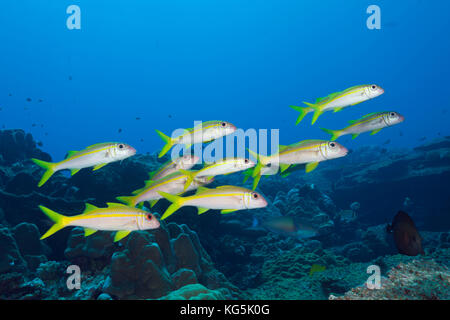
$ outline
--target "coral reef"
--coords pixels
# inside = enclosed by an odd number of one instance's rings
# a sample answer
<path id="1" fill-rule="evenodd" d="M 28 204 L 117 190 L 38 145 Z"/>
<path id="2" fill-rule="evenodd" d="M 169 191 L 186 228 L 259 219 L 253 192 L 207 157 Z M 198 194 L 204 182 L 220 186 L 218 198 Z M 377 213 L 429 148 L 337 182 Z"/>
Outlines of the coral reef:
<path id="1" fill-rule="evenodd" d="M 0 131 L 0 299 L 257 299 L 328 299 L 330 295 L 344 299 L 369 298 L 445 299 L 448 295 L 448 270 L 450 258 L 450 235 L 448 231 L 450 220 L 443 213 L 448 211 L 448 197 L 444 196 L 445 179 L 449 172 L 450 137 L 428 143 L 413 150 L 391 150 L 375 147 L 364 147 L 346 157 L 320 166 L 308 175 L 298 170 L 285 178 L 274 176 L 263 177 L 258 188 L 269 203 L 266 208 L 223 215 L 213 210 L 200 216 L 195 208 L 182 208 L 178 213 L 163 221 L 157 230 L 133 232 L 118 243 L 113 242 L 112 233 L 99 231 L 86 238 L 82 228 L 68 228 L 43 241 L 39 240 L 41 234 L 49 228 L 49 220 L 38 210 L 38 205 L 45 205 L 67 215 L 82 212 L 86 202 L 101 206 L 142 186 L 144 179 L 166 159 L 158 159 L 155 154 L 137 155 L 120 163 L 112 163 L 98 171 L 82 170 L 71 178 L 59 171 L 41 189 L 36 186 L 43 171 L 28 159 L 33 156 L 51 162 L 50 156 L 39 149 L 31 136 L 20 130 Z M 423 258 L 398 255 L 391 235 L 385 232 L 386 225 L 399 208 L 407 209 L 418 224 L 426 254 Z M 309 239 L 278 233 L 264 227 L 264 220 L 282 216 L 295 218 L 317 230 L 317 235 Z M 368 279 L 367 267 L 374 264 L 382 270 L 384 290 L 373 292 L 361 286 Z M 69 289 L 66 282 L 69 276 L 66 269 L 71 265 L 79 266 L 81 271 L 81 289 Z M 218 177 L 212 185 L 229 184 L 240 185 L 243 177 L 239 174 Z M 169 203 L 161 199 L 151 211 L 163 212 Z M 319 271 L 311 272 L 312 265 L 320 266 Z M 395 291 L 394 284 L 403 288 Z"/>
<path id="2" fill-rule="evenodd" d="M 405 264 L 401 263 L 395 267 L 388 273 L 387 277 L 382 277 L 381 282 L 381 287 L 378 289 L 370 289 L 365 285 L 354 288 L 341 297 L 330 296 L 329 299 L 342 300 L 446 300 L 450 299 L 450 271 L 447 267 L 440 265 L 433 261 L 415 260 Z"/>

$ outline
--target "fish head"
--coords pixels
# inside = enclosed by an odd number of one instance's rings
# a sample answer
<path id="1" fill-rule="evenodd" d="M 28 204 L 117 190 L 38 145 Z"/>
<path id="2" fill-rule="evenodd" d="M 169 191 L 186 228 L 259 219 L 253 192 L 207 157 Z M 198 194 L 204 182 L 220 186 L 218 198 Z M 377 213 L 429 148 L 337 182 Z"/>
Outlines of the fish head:
<path id="1" fill-rule="evenodd" d="M 192 168 L 199 160 L 200 159 L 198 156 L 189 154 L 187 155 L 183 155 L 183 156 L 176 159 L 175 161 L 176 165 L 176 169 L 181 169 L 188 170 Z"/>
<path id="2" fill-rule="evenodd" d="M 327 160 L 329 159 L 333 159 L 343 157 L 347 155 L 349 150 L 339 143 L 335 141 L 328 141 L 324 143 L 321 145 L 322 153 Z"/>
<path id="3" fill-rule="evenodd" d="M 404 121 L 404 116 L 396 112 L 392 111 L 388 112 L 386 112 L 383 116 L 384 119 L 386 123 L 390 126 L 400 123 Z"/>
<path id="4" fill-rule="evenodd" d="M 364 88 L 364 93 L 367 98 L 370 99 L 377 97 L 383 94 L 384 93 L 384 89 L 379 86 L 375 85 L 377 84 L 372 84 L 370 85 L 366 85 Z"/>
<path id="5" fill-rule="evenodd" d="M 136 153 L 136 149 L 129 145 L 124 143 L 115 143 L 112 147 L 114 151 L 113 153 L 116 160 L 122 160 L 135 155 Z"/>
<path id="6" fill-rule="evenodd" d="M 232 123 L 225 121 L 219 121 L 215 124 L 217 125 L 214 127 L 216 137 L 218 138 L 224 136 L 234 133 L 237 129 Z"/>
<path id="7" fill-rule="evenodd" d="M 267 206 L 268 205 L 267 201 L 262 195 L 257 192 L 252 191 L 254 192 L 246 192 L 244 196 L 245 200 L 246 208 L 248 209 L 263 208 Z"/>
<path id="8" fill-rule="evenodd" d="M 253 167 L 257 164 L 256 163 L 247 158 L 236 158 L 234 162 L 234 166 L 235 168 L 241 170 L 245 170 Z"/>
<path id="9" fill-rule="evenodd" d="M 142 216 L 142 218 L 140 222 L 140 230 L 143 230 L 156 229 L 160 227 L 160 223 L 159 221 L 153 213 L 143 211 Z"/>

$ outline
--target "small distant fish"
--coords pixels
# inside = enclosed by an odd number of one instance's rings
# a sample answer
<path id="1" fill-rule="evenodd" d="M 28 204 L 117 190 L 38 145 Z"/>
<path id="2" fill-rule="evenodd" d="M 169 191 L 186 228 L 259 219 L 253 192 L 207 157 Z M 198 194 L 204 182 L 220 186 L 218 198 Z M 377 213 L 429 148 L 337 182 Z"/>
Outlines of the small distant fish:
<path id="1" fill-rule="evenodd" d="M 408 214 L 402 211 L 399 211 L 394 218 L 392 224 L 388 224 L 385 230 L 389 233 L 393 233 L 396 246 L 400 254 L 411 256 L 417 256 L 418 254 L 425 255 L 424 251 L 422 247 L 422 239 L 414 223 L 414 222 Z"/>
<path id="2" fill-rule="evenodd" d="M 7 95 L 11 97 L 13 95 L 10 93 Z"/>
<path id="3" fill-rule="evenodd" d="M 68 76 L 68 80 L 72 80 L 73 79 L 72 76 Z"/>
<path id="4" fill-rule="evenodd" d="M 315 273 L 318 272 L 322 272 L 326 270 L 326 266 L 319 265 L 317 264 L 313 264 L 311 267 L 309 274 L 309 276 L 311 276 Z"/>
<path id="5" fill-rule="evenodd" d="M 261 225 L 267 229 L 272 232 L 278 233 L 287 236 L 294 237 L 300 239 L 305 239 L 317 236 L 318 234 L 317 229 L 307 224 L 302 223 L 297 220 L 293 217 L 289 216 L 282 216 L 278 217 L 270 218 L 262 222 Z"/>
<path id="6" fill-rule="evenodd" d="M 121 133 L 122 131 L 122 129 L 120 127 L 118 130 L 118 133 Z"/>
<path id="7" fill-rule="evenodd" d="M 141 118 L 140 117 L 136 117 L 136 120 L 141 120 Z"/>
<path id="8" fill-rule="evenodd" d="M 169 114 L 168 117 L 171 118 L 172 118 L 172 115 Z"/>
<path id="9" fill-rule="evenodd" d="M 399 136 L 403 136 L 403 132 L 401 130 L 399 133 Z"/>
<path id="10" fill-rule="evenodd" d="M 117 231 L 114 238 L 115 242 L 120 240 L 127 236 L 131 231 L 140 230 L 156 229 L 160 227 L 160 223 L 154 215 L 148 212 L 117 203 L 108 203 L 106 208 L 99 208 L 86 202 L 86 209 L 82 214 L 74 216 L 64 216 L 43 206 L 38 207 L 55 223 L 40 239 L 45 239 L 61 229 L 68 226 L 73 226 L 84 227 L 86 237 L 100 230 L 111 231 Z"/>
<path id="11" fill-rule="evenodd" d="M 214 189 L 210 189 L 205 187 L 200 187 L 195 195 L 184 197 L 174 195 L 159 191 L 158 193 L 172 203 L 166 210 L 161 218 L 163 220 L 171 215 L 181 207 L 186 206 L 194 206 L 198 208 L 198 214 L 201 214 L 211 209 L 221 210 L 222 215 L 239 210 L 261 208 L 266 207 L 268 203 L 262 195 L 249 189 L 235 186 L 227 185 L 225 186 L 220 186 Z"/>
<path id="12" fill-rule="evenodd" d="M 101 168 L 109 163 L 125 159 L 136 154 L 136 150 L 132 147 L 123 143 L 100 143 L 87 147 L 86 149 L 79 151 L 69 151 L 66 159 L 55 163 L 48 162 L 37 159 L 31 159 L 33 162 L 46 170 L 38 185 L 40 187 L 56 172 L 60 170 L 69 169 L 71 170 L 71 175 L 73 175 L 83 168 L 92 167 L 94 171 Z"/>
<path id="13" fill-rule="evenodd" d="M 384 93 L 384 90 L 380 87 L 374 84 L 370 85 L 360 85 L 352 87 L 340 92 L 336 92 L 322 98 L 318 98 L 315 103 L 302 102 L 309 107 L 289 106 L 293 109 L 300 112 L 296 122 L 296 126 L 303 119 L 305 115 L 311 112 L 314 112 L 311 124 L 314 124 L 320 115 L 324 112 L 330 110 L 334 110 L 334 112 L 340 111 L 346 107 L 358 104 L 367 100 L 372 99 Z"/>
<path id="14" fill-rule="evenodd" d="M 322 128 L 320 129 L 332 136 L 331 139 L 333 141 L 339 137 L 344 135 L 351 134 L 353 140 L 362 133 L 366 132 L 371 131 L 371 136 L 377 133 L 384 128 L 392 126 L 400 123 L 404 121 L 404 117 L 400 114 L 396 112 L 392 111 L 386 111 L 384 112 L 377 112 L 368 114 L 364 116 L 359 119 L 349 121 L 350 125 L 342 129 L 338 130 L 333 130 Z"/>
<path id="15" fill-rule="evenodd" d="M 231 134 L 238 129 L 232 124 L 228 122 L 222 121 L 206 121 L 198 125 L 193 128 L 185 129 L 183 134 L 176 137 L 170 137 L 158 130 L 155 130 L 160 137 L 166 144 L 160 152 L 157 158 L 161 158 L 165 154 L 175 145 L 182 144 L 189 148 L 192 144 L 208 142 L 222 137 Z"/>
<path id="16" fill-rule="evenodd" d="M 382 145 L 386 145 L 390 143 L 391 141 L 392 140 L 388 139 L 382 143 L 384 144 Z"/>
<path id="17" fill-rule="evenodd" d="M 143 142 L 145 140 L 142 138 L 141 137 L 140 142 Z"/>
<path id="18" fill-rule="evenodd" d="M 37 145 L 40 147 L 44 146 L 42 145 L 44 144 L 40 141 L 36 143 L 38 144 Z"/>
<path id="19" fill-rule="evenodd" d="M 36 124 L 34 123 L 33 122 L 32 127 L 36 127 Z"/>
<path id="20" fill-rule="evenodd" d="M 27 103 L 28 102 L 31 102 L 33 100 L 30 98 L 26 98 Z"/>
<path id="21" fill-rule="evenodd" d="M 47 136 L 48 136 L 48 132 L 45 132 L 44 135 Z"/>
<path id="22" fill-rule="evenodd" d="M 40 103 L 44 101 L 42 99 L 38 99 L 39 104 Z"/>

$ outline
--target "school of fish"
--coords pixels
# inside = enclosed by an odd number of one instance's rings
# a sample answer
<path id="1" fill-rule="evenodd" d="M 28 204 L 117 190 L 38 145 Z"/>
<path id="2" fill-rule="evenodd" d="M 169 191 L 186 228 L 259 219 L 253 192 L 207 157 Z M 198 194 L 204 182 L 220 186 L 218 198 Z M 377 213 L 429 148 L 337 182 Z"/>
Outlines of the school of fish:
<path id="1" fill-rule="evenodd" d="M 227 157 L 204 165 L 201 169 L 191 170 L 200 161 L 198 156 L 187 154 L 168 161 L 149 174 L 149 180 L 145 181 L 143 187 L 133 192 L 128 196 L 120 196 L 116 198 L 120 203 L 108 203 L 102 208 L 86 203 L 84 212 L 77 215 L 65 216 L 43 206 L 38 207 L 55 223 L 40 239 L 45 239 L 64 227 L 75 226 L 84 228 L 86 237 L 99 230 L 116 231 L 114 241 L 119 241 L 135 230 L 159 229 L 160 223 L 155 214 L 143 210 L 144 203 L 148 202 L 152 208 L 163 197 L 171 203 L 160 219 L 165 220 L 183 206 L 197 207 L 198 214 L 202 214 L 209 210 L 219 210 L 223 215 L 232 212 L 267 207 L 267 200 L 255 190 L 262 175 L 278 173 L 284 178 L 296 170 L 305 168 L 306 173 L 313 171 L 321 162 L 347 156 L 348 149 L 334 140 L 350 133 L 354 139 L 361 133 L 370 131 L 374 134 L 385 128 L 401 123 L 405 117 L 394 111 L 371 113 L 351 122 L 349 126 L 338 130 L 320 128 L 331 136 L 331 140 L 304 140 L 287 145 L 278 145 L 278 151 L 270 155 L 263 155 L 254 150 L 248 150 L 249 154 L 254 157 L 255 161 L 248 158 Z M 82 169 L 92 167 L 95 171 L 110 163 L 123 160 L 135 155 L 136 151 L 132 146 L 118 142 L 96 144 L 79 151 L 69 151 L 65 159 L 54 163 L 32 158 L 32 161 L 46 170 L 37 186 L 42 187 L 56 171 L 68 169 L 73 175 Z M 320 115 L 329 110 L 336 112 L 379 96 L 385 92 L 377 84 L 355 86 L 318 99 L 313 103 L 304 102 L 307 107 L 289 106 L 300 113 L 296 121 L 296 125 L 310 112 L 314 112 L 311 124 L 315 123 Z M 178 135 L 170 137 L 158 130 L 155 131 L 165 143 L 158 156 L 162 157 L 175 146 L 184 146 L 185 150 L 189 149 L 193 144 L 210 142 L 234 133 L 238 129 L 234 124 L 224 121 L 206 121 L 184 130 Z M 253 177 L 253 186 L 252 190 L 238 186 L 229 185 L 212 188 L 205 187 L 219 175 L 228 175 L 237 172 L 244 172 L 244 181 Z M 266 221 L 263 225 L 270 229 L 285 229 L 292 233 L 301 231 L 309 236 L 315 235 L 314 230 L 283 218 L 272 221 Z M 192 190 L 196 193 L 187 196 Z"/>

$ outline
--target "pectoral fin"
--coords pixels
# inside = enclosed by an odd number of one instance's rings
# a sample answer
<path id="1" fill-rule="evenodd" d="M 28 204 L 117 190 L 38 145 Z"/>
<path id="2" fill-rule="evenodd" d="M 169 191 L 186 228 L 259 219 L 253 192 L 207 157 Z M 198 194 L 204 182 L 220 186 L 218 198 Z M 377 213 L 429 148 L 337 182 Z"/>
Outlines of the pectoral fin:
<path id="1" fill-rule="evenodd" d="M 84 228 L 84 233 L 85 231 L 84 235 L 85 237 L 89 236 L 98 231 L 98 230 L 88 228 Z"/>
<path id="2" fill-rule="evenodd" d="M 280 171 L 283 172 L 289 168 L 290 166 L 290 164 L 284 164 L 280 163 L 279 165 L 280 167 Z"/>
<path id="3" fill-rule="evenodd" d="M 128 230 L 124 230 L 122 231 L 117 231 L 114 238 L 114 242 L 115 242 L 119 241 L 127 236 L 128 236 L 128 234 L 132 231 Z"/>
<path id="4" fill-rule="evenodd" d="M 307 163 L 306 166 L 306 173 L 308 173 L 314 170 L 318 166 L 319 162 L 310 162 L 312 163 Z"/>
<path id="5" fill-rule="evenodd" d="M 199 215 L 203 213 L 204 213 L 210 209 L 208 208 L 206 208 L 198 207 L 198 213 Z"/>
<path id="6" fill-rule="evenodd" d="M 381 129 L 375 129 L 377 130 L 373 130 L 371 133 L 371 135 L 373 135 L 379 132 Z"/>
<path id="7" fill-rule="evenodd" d="M 343 108 L 344 107 L 336 107 L 338 108 L 334 108 L 334 113 L 341 111 Z"/>
<path id="8" fill-rule="evenodd" d="M 101 163 L 103 164 L 99 164 L 93 167 L 93 171 L 95 171 L 107 165 L 107 163 Z"/>
<path id="9" fill-rule="evenodd" d="M 221 209 L 221 214 L 225 214 L 230 213 L 236 211 L 238 211 L 238 209 L 223 209 L 222 211 Z"/>
<path id="10" fill-rule="evenodd" d="M 352 139 L 354 139 L 359 136 L 359 133 L 354 133 L 356 134 L 352 134 Z"/>
<path id="11" fill-rule="evenodd" d="M 77 172 L 81 170 L 82 169 L 71 169 L 71 176 L 72 176 L 77 173 Z"/>
<path id="12" fill-rule="evenodd" d="M 151 200 L 150 203 L 151 208 L 152 207 L 157 203 L 159 199 L 154 199 L 156 200 Z"/>

